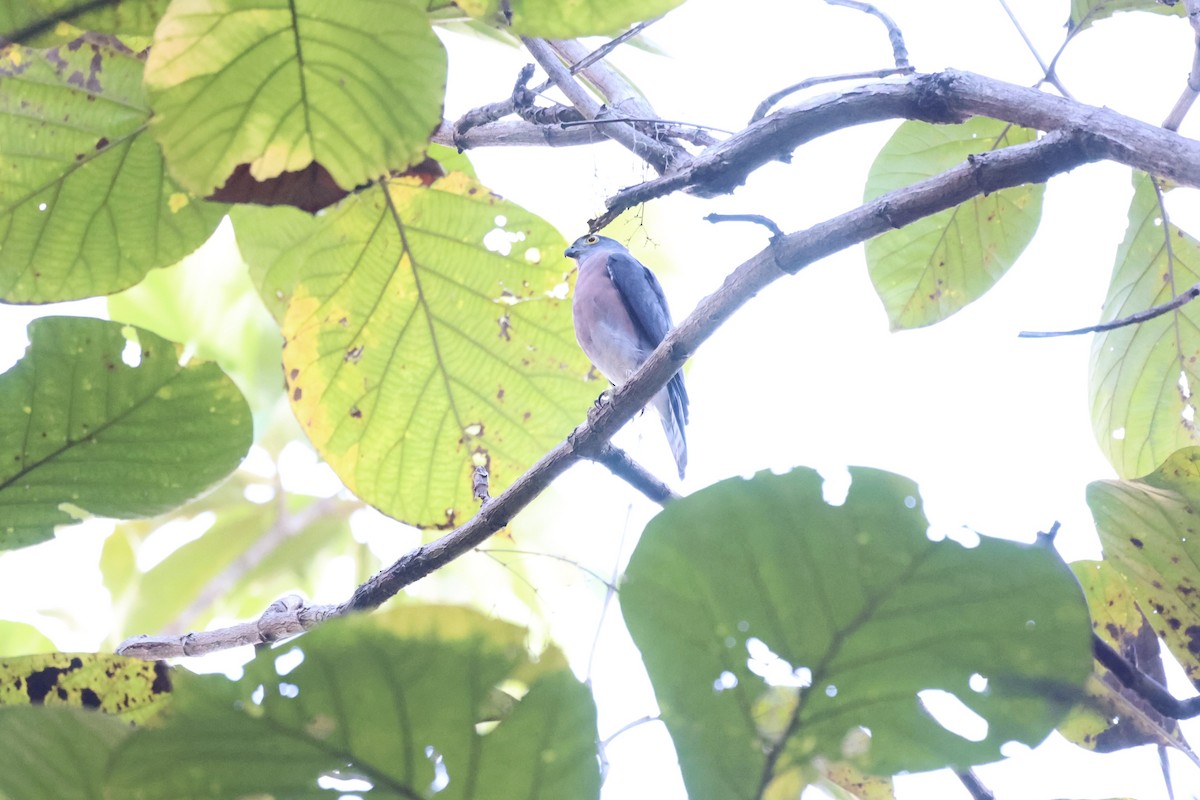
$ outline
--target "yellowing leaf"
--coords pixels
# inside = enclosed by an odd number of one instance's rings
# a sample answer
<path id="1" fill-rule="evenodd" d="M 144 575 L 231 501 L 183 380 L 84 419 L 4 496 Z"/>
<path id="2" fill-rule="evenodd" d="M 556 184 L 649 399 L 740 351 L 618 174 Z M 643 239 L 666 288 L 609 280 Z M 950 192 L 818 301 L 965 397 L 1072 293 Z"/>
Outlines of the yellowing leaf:
<path id="1" fill-rule="evenodd" d="M 287 393 L 298 420 L 327 462 L 357 495 L 391 516 L 425 527 L 454 526 L 474 513 L 470 476 L 475 464 L 487 464 L 493 493 L 500 491 L 578 423 L 601 386 L 583 381 L 590 368 L 575 340 L 565 286 L 570 264 L 561 255 L 566 244 L 550 226 L 522 209 L 499 199 L 467 176 L 452 173 L 427 187 L 413 179 L 394 180 L 352 196 L 317 218 L 289 209 L 239 208 L 233 216 L 238 239 L 266 303 L 281 320 L 286 343 L 283 358 Z"/>
<path id="2" fill-rule="evenodd" d="M 203 197 L 222 186 L 239 165 L 248 163 L 251 176 L 261 181 L 318 162 L 347 190 L 422 159 L 431 132 L 440 124 L 447 58 L 421 7 L 411 0 L 358 0 L 336 3 L 325 0 L 196 0 L 172 4 L 157 28 L 144 79 L 155 110 L 153 128 L 175 177 Z"/>
<path id="3" fill-rule="evenodd" d="M 885 307 L 893 329 L 914 328 L 939 322 L 983 295 L 1009 269 L 1031 239 L 1039 224 L 1043 186 L 1039 184 L 1014 187 L 974 198 L 959 205 L 870 239 L 865 247 L 871 280 Z M 1036 132 L 978 116 L 959 125 L 937 125 L 912 121 L 902 124 L 881 151 L 872 166 L 865 191 L 868 200 L 938 174 L 965 161 L 969 155 L 1035 140 Z"/>

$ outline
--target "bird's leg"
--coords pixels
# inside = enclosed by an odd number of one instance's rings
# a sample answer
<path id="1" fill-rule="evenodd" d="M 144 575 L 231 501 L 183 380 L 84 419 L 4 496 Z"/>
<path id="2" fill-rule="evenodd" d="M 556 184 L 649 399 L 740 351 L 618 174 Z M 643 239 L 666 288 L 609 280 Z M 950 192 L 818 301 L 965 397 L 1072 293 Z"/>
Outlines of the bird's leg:
<path id="1" fill-rule="evenodd" d="M 590 409 L 588 413 L 588 421 L 592 422 L 601 410 L 612 402 L 612 398 L 615 387 L 610 386 L 599 395 Z"/>

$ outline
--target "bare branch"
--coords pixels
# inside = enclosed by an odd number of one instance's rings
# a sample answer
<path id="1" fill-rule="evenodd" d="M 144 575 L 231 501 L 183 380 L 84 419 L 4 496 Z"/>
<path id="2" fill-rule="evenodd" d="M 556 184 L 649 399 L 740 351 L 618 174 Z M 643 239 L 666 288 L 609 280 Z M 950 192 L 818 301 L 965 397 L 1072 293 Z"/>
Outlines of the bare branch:
<path id="1" fill-rule="evenodd" d="M 1195 32 L 1195 47 L 1193 53 L 1193 63 L 1184 89 L 1180 97 L 1164 122 L 1163 127 L 1169 130 L 1177 130 L 1188 112 L 1200 94 L 1200 0 L 1186 0 L 1186 5 L 1189 21 Z"/>
<path id="2" fill-rule="evenodd" d="M 593 459 L 608 468 L 613 474 L 622 479 L 653 502 L 661 505 L 680 498 L 669 486 L 631 458 L 621 449 L 609 443 L 605 443 Z"/>
<path id="3" fill-rule="evenodd" d="M 1066 331 L 1022 331 L 1017 335 L 1022 338 L 1046 338 L 1087 334 L 1112 330 L 1148 321 L 1161 315 L 1179 308 L 1200 296 L 1200 283 L 1197 283 L 1170 301 L 1130 315 L 1109 322 Z"/>
<path id="4" fill-rule="evenodd" d="M 897 74 L 907 74 L 913 71 L 911 67 L 891 68 L 878 70 L 810 78 L 782 89 L 769 96 L 758 105 L 748 124 L 752 124 L 760 120 L 780 101 L 790 95 L 808 88 L 825 83 L 874 78 L 882 78 Z"/>
<path id="5" fill-rule="evenodd" d="M 672 172 L 618 192 L 606 201 L 608 211 L 588 224 L 595 232 L 631 207 L 682 189 L 705 198 L 727 193 L 743 183 L 752 172 L 771 160 L 787 160 L 796 147 L 819 136 L 851 126 L 893 118 L 915 119 L 933 123 L 958 123 L 974 116 L 985 116 L 1049 132 L 1060 131 L 1086 145 L 1092 153 L 1090 160 L 1109 159 L 1188 186 L 1200 187 L 1200 143 L 1107 109 L 1084 105 L 1049 93 L 965 72 L 950 70 L 939 73 L 913 75 L 902 81 L 872 84 L 821 97 L 778 111 L 709 149 Z"/>
<path id="6" fill-rule="evenodd" d="M 1092 637 L 1092 651 L 1096 660 L 1105 667 L 1126 687 L 1143 699 L 1155 710 L 1167 717 L 1174 719 L 1189 719 L 1200 715 L 1200 696 L 1181 700 L 1175 697 L 1161 684 L 1138 669 L 1103 639 L 1093 632 Z"/>
<path id="7" fill-rule="evenodd" d="M 612 392 L 610 401 L 593 412 L 583 424 L 459 528 L 408 553 L 361 585 L 347 601 L 337 606 L 305 606 L 295 597 L 273 605 L 260 620 L 220 631 L 210 631 L 179 637 L 135 637 L 120 645 L 118 653 L 149 658 L 197 655 L 239 645 L 271 641 L 312 627 L 333 616 L 374 609 L 406 587 L 472 549 L 501 529 L 585 453 L 602 451 L 603 445 L 659 392 L 696 349 L 749 300 L 773 282 L 820 259 L 883 232 L 956 205 L 976 195 L 1030 182 L 1040 182 L 1097 157 L 1088 134 L 1058 131 L 1032 142 L 978 155 L 940 175 L 883 196 L 804 231 L 783 236 L 736 268 L 714 292 L 671 332 L 630 379 Z"/>
<path id="8" fill-rule="evenodd" d="M 874 16 L 882 22 L 886 28 L 893 51 L 894 63 L 898 69 L 909 69 L 908 53 L 899 27 L 891 18 L 872 5 L 858 0 L 825 0 L 828 4 L 855 9 Z"/>
<path id="9" fill-rule="evenodd" d="M 760 225 L 766 228 L 771 232 L 773 240 L 784 235 L 783 231 L 779 227 L 774 221 L 764 216 L 755 214 L 730 214 L 710 213 L 703 218 L 710 223 L 716 223 L 730 221 L 737 221 L 748 222 Z"/>
<path id="10" fill-rule="evenodd" d="M 238 586 L 244 576 L 256 567 L 279 547 L 324 517 L 336 514 L 345 515 L 353 508 L 359 508 L 360 504 L 341 500 L 335 496 L 318 499 L 293 515 L 286 510 L 286 497 L 281 487 L 277 487 L 276 497 L 278 510 L 274 523 L 221 572 L 212 578 L 164 632 L 174 634 L 187 630 L 199 615 L 209 608 L 220 598 Z"/>
<path id="11" fill-rule="evenodd" d="M 1021 24 L 1005 0 L 998 0 L 1003 9 L 1021 38 L 1043 72 L 1043 81 L 1051 83 L 1065 98 L 1074 99 L 1071 94 L 1060 81 L 1055 73 L 1053 64 L 1047 65 L 1042 58 Z"/>
<path id="12" fill-rule="evenodd" d="M 526 47 L 559 88 L 586 119 L 604 118 L 612 113 L 599 104 L 574 78 L 545 40 L 525 37 L 521 39 Z M 618 142 L 649 164 L 660 174 L 666 173 L 670 167 L 689 159 L 688 154 L 680 148 L 670 146 L 643 134 L 626 124 L 602 126 L 601 130 L 606 136 Z"/>

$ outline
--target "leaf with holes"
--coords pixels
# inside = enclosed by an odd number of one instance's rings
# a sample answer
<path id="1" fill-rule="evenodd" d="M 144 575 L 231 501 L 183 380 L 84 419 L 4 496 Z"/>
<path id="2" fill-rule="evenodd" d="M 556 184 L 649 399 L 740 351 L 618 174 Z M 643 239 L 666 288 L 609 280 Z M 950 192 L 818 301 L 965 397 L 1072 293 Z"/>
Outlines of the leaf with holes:
<path id="1" fill-rule="evenodd" d="M 1146 322 L 1096 334 L 1093 340 L 1089 380 L 1093 432 L 1102 451 L 1121 477 L 1135 477 L 1153 471 L 1176 450 L 1200 442 L 1195 425 L 1195 402 L 1192 396 L 1200 385 L 1200 304 L 1190 303 Z M 1200 281 L 1200 242 L 1173 225 L 1163 225 L 1163 215 L 1151 178 L 1139 173 L 1134 177 L 1135 193 L 1129 211 L 1129 227 L 1118 251 L 1100 322 L 1109 322 L 1172 300 Z"/>
<path id="2" fill-rule="evenodd" d="M 1195 576 L 1195 564 L 1200 563 L 1200 524 L 1197 520 L 1200 507 L 1200 448 L 1190 447 L 1173 454 L 1159 469 L 1139 479 L 1096 481 L 1088 486 L 1087 499 L 1095 519 L 1107 561 L 1126 579 L 1133 596 L 1155 630 L 1182 665 L 1192 682 L 1200 687 L 1200 587 Z"/>
<path id="3" fill-rule="evenodd" d="M 174 176 L 197 193 L 206 196 L 225 183 L 241 164 L 249 164 L 249 175 L 260 182 L 303 169 L 316 161 L 346 190 L 421 160 L 432 131 L 440 124 L 446 74 L 446 55 L 420 5 L 412 0 L 361 0 L 335 4 L 324 0 L 197 0 L 172 4 L 156 30 L 145 79 L 155 113 L 153 127 Z"/>
<path id="4" fill-rule="evenodd" d="M 10 45 L 0 51 L 0 175 L 0 300 L 39 303 L 112 293 L 137 283 L 153 268 L 170 265 L 203 243 L 225 213 L 225 206 L 192 198 L 166 174 L 159 147 L 146 130 L 150 112 L 142 89 L 143 58 L 114 39 L 91 35 L 42 51 Z"/>
<path id="5" fill-rule="evenodd" d="M 870 277 L 885 307 L 893 329 L 921 327 L 941 321 L 983 295 L 1005 274 L 1032 238 L 1039 224 L 1044 186 L 1039 184 L 1014 187 L 975 197 L 959 205 L 868 240 L 865 249 Z M 940 125 L 911 121 L 902 124 L 878 155 L 871 168 L 865 191 L 866 201 L 955 167 L 972 155 L 1035 140 L 1036 131 L 977 116 L 959 125 Z"/>
<path id="6" fill-rule="evenodd" d="M 389 515 L 421 527 L 452 526 L 465 520 L 474 506 L 470 476 L 475 465 L 487 464 L 494 493 L 504 488 L 581 420 L 600 387 L 582 380 L 590 368 L 574 338 L 566 285 L 570 265 L 561 254 L 566 244 L 549 225 L 515 205 L 504 202 L 464 175 L 453 173 L 426 187 L 421 178 L 396 179 L 350 197 L 318 218 L 284 208 L 241 207 L 233 214 L 238 240 L 267 305 L 281 320 L 285 338 L 284 369 L 293 410 L 319 452 L 354 493 Z"/>
<path id="7" fill-rule="evenodd" d="M 171 509 L 211 486 L 235 468 L 250 446 L 252 429 L 248 406 L 235 386 L 214 363 L 194 362 L 181 367 L 179 347 L 148 332 L 96 319 L 45 317 L 29 325 L 30 346 L 21 362 L 0 377 L 0 550 L 26 546 L 52 537 L 55 525 L 71 523 L 92 514 L 115 517 L 150 516 Z"/>
<path id="8" fill-rule="evenodd" d="M 1166 5 L 1160 0 L 1072 0 L 1070 14 L 1067 24 L 1068 30 L 1073 33 L 1082 31 L 1096 22 L 1109 17 L 1119 12 L 1130 11 L 1145 11 L 1186 17 L 1186 3 L 1177 1 L 1172 5 Z"/>
<path id="9" fill-rule="evenodd" d="M 1005 742 L 1040 743 L 1077 699 L 1092 666 L 1087 608 L 1077 582 L 1052 548 L 984 538 L 971 550 L 952 541 L 930 541 L 915 484 L 900 476 L 872 469 L 851 468 L 852 484 L 843 505 L 832 506 L 822 498 L 822 479 L 810 469 L 724 481 L 669 505 L 648 525 L 630 561 L 619 601 L 628 627 L 644 659 L 692 799 L 758 797 L 777 780 L 816 760 L 844 761 L 880 775 L 996 760 Z M 974 725 L 959 731 L 950 715 L 944 728 L 933 717 L 944 704 L 970 709 Z"/>
<path id="10" fill-rule="evenodd" d="M 526 650 L 527 631 L 465 609 L 421 606 L 363 618 L 333 621 L 280 650 L 262 651 L 236 684 L 217 676 L 190 676 L 181 682 L 166 725 L 136 732 L 113 764 L 107 796 L 143 798 L 315 797 L 338 792 L 397 799 L 435 796 L 449 800 L 472 798 L 596 798 L 599 794 L 595 709 L 589 690 L 574 677 L 560 653 L 551 649 L 535 657 Z"/>

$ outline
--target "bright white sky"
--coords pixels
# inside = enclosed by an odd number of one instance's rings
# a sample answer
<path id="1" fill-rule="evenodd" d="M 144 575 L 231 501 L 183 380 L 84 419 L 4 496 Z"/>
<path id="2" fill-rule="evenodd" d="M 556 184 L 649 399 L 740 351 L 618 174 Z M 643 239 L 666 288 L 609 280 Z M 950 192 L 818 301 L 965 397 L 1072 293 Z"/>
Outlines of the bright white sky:
<path id="1" fill-rule="evenodd" d="M 1068 560 L 1099 557 L 1099 545 L 1083 495 L 1087 482 L 1114 475 L 1092 440 L 1086 386 L 1090 339 L 1017 340 L 1017 331 L 1075 328 L 1096 321 L 1131 194 L 1128 169 L 1094 164 L 1053 180 L 1047 192 L 1041 231 L 1009 275 L 987 296 L 942 325 L 893 335 L 867 279 L 861 248 L 841 253 L 771 287 L 699 350 L 687 373 L 692 404 L 688 492 L 735 474 L 808 465 L 834 475 L 847 463 L 887 468 L 918 480 L 934 528 L 954 534 L 962 528 L 1026 541 L 1058 519 L 1060 550 Z M 866 15 L 813 0 L 691 0 L 648 30 L 667 58 L 624 49 L 613 58 L 664 117 L 737 130 L 766 94 L 809 77 L 891 66 L 891 56 L 882 27 Z M 677 320 L 683 317 L 738 264 L 766 244 L 765 232 L 753 225 L 703 223 L 708 212 L 765 214 L 791 232 L 858 206 L 870 161 L 896 125 L 888 123 L 844 131 L 804 146 L 788 164 L 764 167 L 735 195 L 708 201 L 675 196 L 647 211 L 645 228 L 624 227 L 614 232 L 660 273 Z M 1124 13 L 1080 35 L 1060 62 L 1058 74 L 1078 99 L 1159 124 L 1176 100 L 1192 60 L 1193 34 L 1184 19 Z M 600 148 L 477 151 L 469 155 L 489 188 L 545 217 L 573 240 L 613 191 L 651 176 L 646 168 L 614 144 Z M 884 0 L 878 5 L 902 26 L 913 65 L 924 72 L 952 66 L 1031 86 L 1041 74 L 997 0 Z M 1165 797 L 1153 749 L 1098 757 L 1054 740 L 1035 751 L 979 772 L 999 798 Z M 561 527 L 562 552 L 609 573 L 619 548 L 623 560 L 653 508 L 597 466 L 574 468 L 523 524 Z M 98 535 L 73 532 L 69 538 L 80 565 L 58 576 L 29 571 L 34 550 L 0 556 L 0 607 L 7 618 L 26 618 L 36 608 L 106 603 L 94 568 Z M 598 642 L 591 676 L 600 705 L 602 737 L 653 711 L 653 702 L 614 605 Z M 662 764 L 673 757 L 661 725 L 646 723 L 611 744 L 605 798 L 683 797 L 682 785 Z M 505 97 L 527 55 L 473 38 L 444 36 L 452 54 L 447 116 Z M 1010 0 L 1010 5 L 1047 61 L 1063 39 L 1068 0 Z M 648 415 L 616 440 L 662 476 L 674 473 L 657 421 Z M 28 319 L 60 309 L 3 307 L 0 311 L 0 369 L 19 358 Z M 572 609 L 551 622 L 579 672 L 586 671 L 595 633 Z M 900 780 L 901 798 L 968 797 L 955 778 L 937 775 Z M 1195 192 L 1170 194 L 1171 219 L 1193 234 L 1200 232 L 1200 209 Z M 1200 770 L 1182 758 L 1172 758 L 1180 788 L 1200 786 Z M 60 647 L 96 647 L 96 641 L 62 630 Z M 15 581 L 19 574 L 45 576 L 36 588 Z M 84 304 L 84 313 L 103 315 L 103 302 Z M 1182 132 L 1195 136 L 1200 122 L 1189 118 Z"/>

